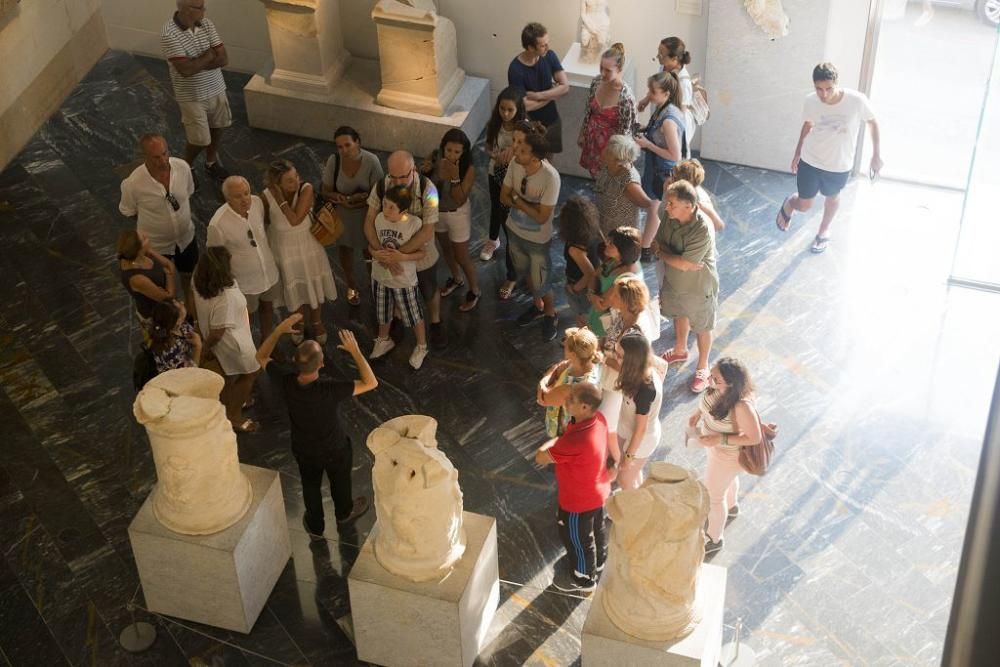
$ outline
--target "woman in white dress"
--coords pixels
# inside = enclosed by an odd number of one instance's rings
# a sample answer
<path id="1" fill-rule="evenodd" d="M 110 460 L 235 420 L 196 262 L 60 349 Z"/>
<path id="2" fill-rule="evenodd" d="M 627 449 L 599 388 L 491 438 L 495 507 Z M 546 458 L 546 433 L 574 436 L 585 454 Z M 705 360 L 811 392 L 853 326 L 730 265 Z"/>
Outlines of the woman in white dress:
<path id="1" fill-rule="evenodd" d="M 243 416 L 242 410 L 251 393 L 254 381 L 260 367 L 256 357 L 257 350 L 253 342 L 246 299 L 232 275 L 230 253 L 224 246 L 211 246 L 204 249 L 193 273 L 194 301 L 202 340 L 201 366 L 217 371 L 225 377 L 225 385 L 220 397 L 233 428 L 238 432 L 255 432 L 259 427 L 256 421 Z"/>
<path id="2" fill-rule="evenodd" d="M 312 213 L 315 196 L 311 184 L 302 182 L 294 166 L 288 160 L 278 159 L 269 164 L 266 181 L 267 186 L 263 194 L 268 224 L 268 239 L 281 275 L 285 308 L 290 312 L 300 311 L 304 321 L 311 322 L 313 336 L 321 345 L 327 342 L 327 333 L 321 318 L 321 307 L 324 301 L 334 301 L 337 296 L 335 283 L 327 254 L 323 246 L 311 235 Z M 292 334 L 293 342 L 301 342 L 302 334 Z"/>

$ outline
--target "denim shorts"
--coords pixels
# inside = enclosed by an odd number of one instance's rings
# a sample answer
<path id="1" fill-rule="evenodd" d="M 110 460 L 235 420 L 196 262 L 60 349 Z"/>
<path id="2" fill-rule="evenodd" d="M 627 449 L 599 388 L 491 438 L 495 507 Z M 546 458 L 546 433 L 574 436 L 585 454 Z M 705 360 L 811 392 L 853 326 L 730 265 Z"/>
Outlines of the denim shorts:
<path id="1" fill-rule="evenodd" d="M 817 168 L 800 159 L 797 174 L 797 191 L 800 199 L 813 199 L 819 192 L 825 197 L 836 197 L 846 185 L 850 176 L 850 171 L 840 172 L 832 172 Z"/>
<path id="2" fill-rule="evenodd" d="M 533 297 L 540 298 L 551 291 L 551 265 L 550 254 L 551 240 L 541 243 L 532 242 L 524 239 L 512 231 L 508 236 L 508 244 L 512 261 L 517 278 L 526 281 Z"/>

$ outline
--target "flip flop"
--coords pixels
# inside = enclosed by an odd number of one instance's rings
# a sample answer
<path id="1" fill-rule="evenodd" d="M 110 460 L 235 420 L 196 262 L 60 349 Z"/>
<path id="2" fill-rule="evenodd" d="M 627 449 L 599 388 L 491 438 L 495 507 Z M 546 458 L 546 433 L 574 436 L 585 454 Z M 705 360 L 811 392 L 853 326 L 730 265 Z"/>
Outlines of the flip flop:
<path id="1" fill-rule="evenodd" d="M 249 434 L 257 432 L 260 427 L 259 423 L 247 417 L 245 420 L 238 425 L 232 426 L 235 432 Z"/>
<path id="2" fill-rule="evenodd" d="M 500 300 L 509 300 L 511 297 L 516 287 L 516 283 L 512 283 L 508 282 L 501 286 L 498 291 L 498 296 Z"/>
<path id="3" fill-rule="evenodd" d="M 810 251 L 815 254 L 821 254 L 826 250 L 830 241 L 830 237 L 824 237 L 817 235 L 814 240 L 810 248 Z"/>
<path id="4" fill-rule="evenodd" d="M 775 220 L 777 228 L 783 232 L 786 232 L 790 226 L 791 214 L 785 212 L 785 208 L 791 197 L 791 195 L 784 199 Z"/>

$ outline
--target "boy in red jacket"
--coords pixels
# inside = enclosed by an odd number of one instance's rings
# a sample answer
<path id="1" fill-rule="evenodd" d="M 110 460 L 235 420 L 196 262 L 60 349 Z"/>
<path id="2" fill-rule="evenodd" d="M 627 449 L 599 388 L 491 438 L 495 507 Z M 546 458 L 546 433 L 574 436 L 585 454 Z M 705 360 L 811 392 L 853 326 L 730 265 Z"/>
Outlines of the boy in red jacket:
<path id="1" fill-rule="evenodd" d="M 578 593 L 589 593 L 595 590 L 598 576 L 603 569 L 607 552 L 604 503 L 610 493 L 611 476 L 607 469 L 607 425 L 604 417 L 598 410 L 602 398 L 600 389 L 592 383 L 583 382 L 573 385 L 566 406 L 571 418 L 563 434 L 558 438 L 543 445 L 536 454 L 535 460 L 540 466 L 554 462 L 558 493 L 558 518 L 559 532 L 575 570 L 567 583 L 556 580 L 554 585 L 560 590 Z"/>

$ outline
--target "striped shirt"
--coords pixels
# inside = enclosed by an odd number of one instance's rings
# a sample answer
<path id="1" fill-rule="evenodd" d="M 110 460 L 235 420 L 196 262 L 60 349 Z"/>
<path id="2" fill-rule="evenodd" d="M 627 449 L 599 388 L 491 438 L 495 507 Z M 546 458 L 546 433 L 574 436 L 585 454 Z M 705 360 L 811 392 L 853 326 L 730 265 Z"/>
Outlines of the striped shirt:
<path id="1" fill-rule="evenodd" d="M 217 47 L 223 44 L 212 21 L 206 18 L 201 20 L 200 24 L 188 29 L 183 28 L 178 22 L 175 16 L 165 23 L 161 31 L 161 49 L 165 58 L 172 63 L 181 60 L 197 58 L 209 49 Z M 183 102 L 205 100 L 216 96 L 227 91 L 221 68 L 204 70 L 189 77 L 182 76 L 172 65 L 169 69 L 176 101 Z"/>

